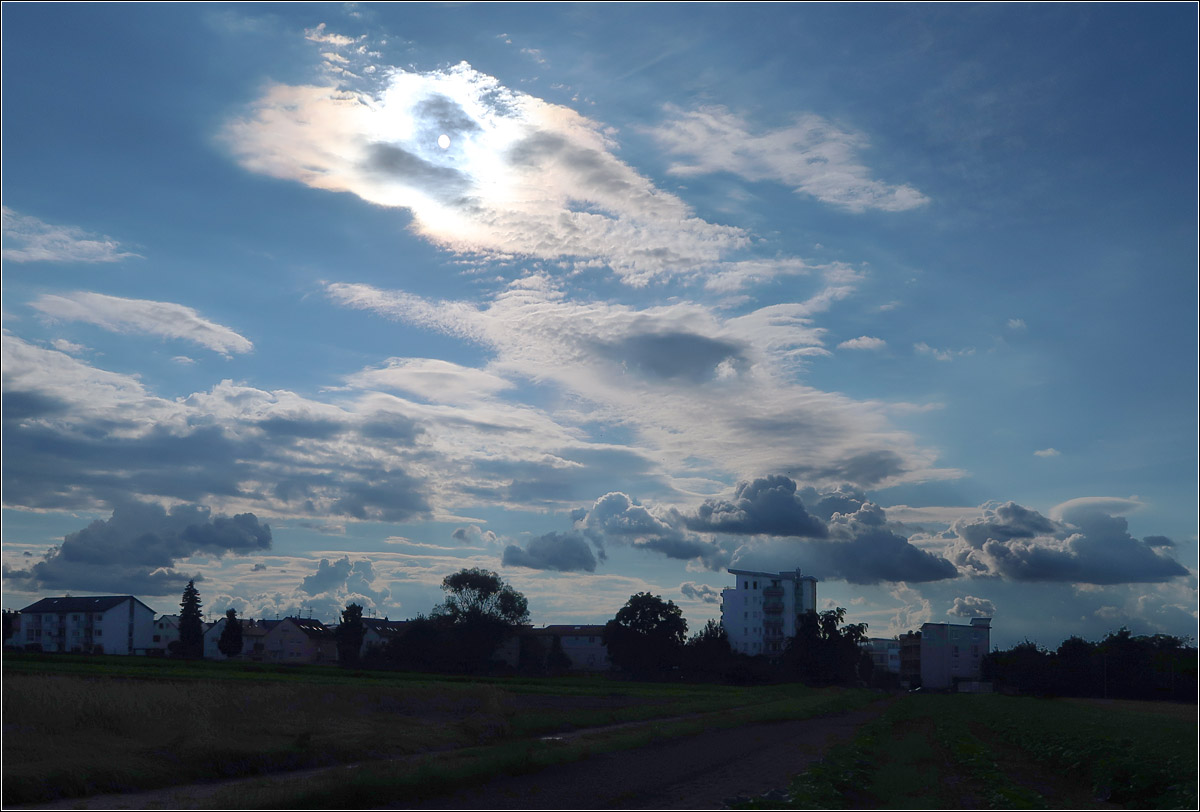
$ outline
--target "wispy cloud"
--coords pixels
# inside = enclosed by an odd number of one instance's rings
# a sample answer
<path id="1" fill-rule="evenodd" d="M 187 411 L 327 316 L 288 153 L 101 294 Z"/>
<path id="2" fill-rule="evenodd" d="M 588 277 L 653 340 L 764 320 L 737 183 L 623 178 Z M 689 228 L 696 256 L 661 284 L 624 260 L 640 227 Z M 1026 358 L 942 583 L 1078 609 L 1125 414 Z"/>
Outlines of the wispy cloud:
<path id="1" fill-rule="evenodd" d="M 1061 452 L 1054 448 L 1048 448 L 1034 451 L 1035 456 L 1046 458 L 1051 457 L 1056 457 L 1061 455 Z"/>
<path id="2" fill-rule="evenodd" d="M 93 263 L 114 262 L 141 255 L 122 249 L 120 243 L 110 237 L 89 233 L 75 226 L 48 224 L 34 217 L 22 215 L 6 206 L 2 208 L 3 230 L 3 260 L 11 262 L 28 262 L 41 261 Z"/>
<path id="3" fill-rule="evenodd" d="M 194 309 L 174 303 L 116 297 L 92 292 L 76 292 L 63 295 L 45 294 L 30 304 L 51 319 L 89 323 L 111 331 L 125 333 L 136 332 L 167 338 L 187 340 L 224 355 L 248 352 L 254 347 L 250 341 L 229 328 L 203 318 Z"/>
<path id="4" fill-rule="evenodd" d="M 728 172 L 752 181 L 776 181 L 793 187 L 796 192 L 853 212 L 869 210 L 901 211 L 925 205 L 929 199 L 909 185 L 891 185 L 871 178 L 870 169 L 858 162 L 857 153 L 869 146 L 866 136 L 846 130 L 819 116 L 811 114 L 799 116 L 791 126 L 756 132 L 745 118 L 718 104 L 692 110 L 666 105 L 667 121 L 649 131 L 671 153 L 692 159 L 671 165 L 670 173 L 683 176 Z"/>
<path id="5" fill-rule="evenodd" d="M 946 362 L 951 361 L 958 357 L 969 356 L 975 354 L 975 349 L 971 347 L 958 350 L 940 349 L 931 346 L 925 342 L 914 343 L 914 349 L 918 354 L 929 355 L 940 361 Z"/>

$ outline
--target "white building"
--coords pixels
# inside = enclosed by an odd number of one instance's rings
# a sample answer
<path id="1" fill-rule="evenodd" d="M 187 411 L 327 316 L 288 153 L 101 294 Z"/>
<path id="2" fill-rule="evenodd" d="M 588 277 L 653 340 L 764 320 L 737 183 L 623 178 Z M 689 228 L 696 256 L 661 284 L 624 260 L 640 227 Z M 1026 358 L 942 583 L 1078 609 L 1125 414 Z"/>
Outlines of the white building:
<path id="1" fill-rule="evenodd" d="M 899 675 L 901 668 L 901 644 L 898 639 L 876 638 L 870 638 L 862 643 L 863 649 L 869 653 L 872 659 L 874 673 L 881 673 L 885 672 Z"/>
<path id="2" fill-rule="evenodd" d="M 165 655 L 170 653 L 170 644 L 179 641 L 179 615 L 162 615 L 154 621 L 151 648 L 160 650 L 161 654 Z"/>
<path id="3" fill-rule="evenodd" d="M 726 632 L 732 649 L 736 652 L 752 655 L 778 656 L 782 652 L 787 639 L 795 635 L 797 630 L 797 618 L 802 612 L 816 612 L 816 577 L 805 575 L 798 568 L 793 572 L 763 572 L 733 569 L 726 570 L 735 577 L 735 586 L 722 590 L 722 625 Z"/>
<path id="4" fill-rule="evenodd" d="M 559 624 L 547 626 L 532 633 L 550 638 L 557 637 L 561 644 L 563 652 L 569 661 L 572 670 L 585 671 L 606 671 L 612 668 L 607 648 L 603 643 L 604 625 L 579 625 Z"/>
<path id="5" fill-rule="evenodd" d="M 134 653 L 143 654 L 152 646 L 154 611 L 133 596 L 67 597 L 45 598 L 21 610 L 20 630 L 13 640 L 19 646 L 38 646 L 44 652 L 73 652 L 129 655 Z"/>
<path id="6" fill-rule="evenodd" d="M 982 659 L 988 653 L 990 644 L 990 618 L 977 617 L 972 619 L 969 625 L 962 625 L 943 623 L 926 623 L 922 625 L 920 635 L 920 670 L 922 687 L 928 689 L 941 689 L 954 688 L 959 682 L 968 683 L 980 680 Z"/>

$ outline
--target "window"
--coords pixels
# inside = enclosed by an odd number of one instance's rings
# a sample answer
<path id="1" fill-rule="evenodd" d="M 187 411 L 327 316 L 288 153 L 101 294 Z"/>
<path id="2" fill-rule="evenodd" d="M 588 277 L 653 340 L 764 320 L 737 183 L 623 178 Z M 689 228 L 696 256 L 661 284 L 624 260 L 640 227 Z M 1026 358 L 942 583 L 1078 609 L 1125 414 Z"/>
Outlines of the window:
<path id="1" fill-rule="evenodd" d="M 758 588 L 758 583 L 759 582 L 755 581 L 753 583 L 753 588 L 757 590 Z"/>
<path id="2" fill-rule="evenodd" d="M 956 645 L 952 647 L 952 656 L 954 657 L 958 657 L 959 655 L 959 646 Z"/>
<path id="3" fill-rule="evenodd" d="M 161 635 L 153 635 L 153 642 L 161 642 Z"/>

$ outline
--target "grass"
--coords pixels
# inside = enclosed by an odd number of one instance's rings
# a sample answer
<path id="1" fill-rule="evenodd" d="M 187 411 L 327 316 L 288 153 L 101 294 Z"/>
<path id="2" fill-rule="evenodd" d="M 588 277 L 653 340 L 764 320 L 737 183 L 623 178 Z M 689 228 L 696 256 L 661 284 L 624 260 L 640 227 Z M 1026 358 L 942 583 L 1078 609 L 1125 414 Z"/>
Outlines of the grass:
<path id="1" fill-rule="evenodd" d="M 377 798 L 381 785 L 418 796 L 501 774 L 514 774 L 581 757 L 599 748 L 618 749 L 709 728 L 808 716 L 856 707 L 873 697 L 862 692 L 806 689 L 800 686 L 739 687 L 618 682 L 600 678 L 471 680 L 427 675 L 348 671 L 331 667 L 276 668 L 244 664 L 161 661 L 122 657 L 4 656 L 4 804 L 32 803 L 91 794 L 160 788 L 214 778 L 254 775 L 308 767 L 413 756 L 405 766 L 363 767 L 326 785 L 284 783 L 284 794 L 298 806 L 322 806 L 327 793 Z M 563 744 L 535 741 L 539 735 L 631 722 L 636 726 Z M 340 796 L 335 806 L 354 805 Z M 276 799 L 263 806 L 289 805 Z"/>
<path id="2" fill-rule="evenodd" d="M 863 727 L 852 742 L 831 749 L 819 763 L 793 779 L 785 802 L 753 801 L 750 808 L 900 808 L 904 809 L 1009 808 L 1194 808 L 1197 797 L 1196 766 L 1196 708 L 1147 703 L 1109 704 L 985 695 L 909 695 L 894 703 L 879 719 Z"/>

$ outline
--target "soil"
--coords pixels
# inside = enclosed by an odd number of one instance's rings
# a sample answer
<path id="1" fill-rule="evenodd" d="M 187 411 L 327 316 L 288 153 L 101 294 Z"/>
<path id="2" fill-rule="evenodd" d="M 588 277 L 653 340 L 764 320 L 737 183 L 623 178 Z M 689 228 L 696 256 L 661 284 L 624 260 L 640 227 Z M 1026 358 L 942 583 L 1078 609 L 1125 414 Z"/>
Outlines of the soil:
<path id="1" fill-rule="evenodd" d="M 754 796 L 786 788 L 792 776 L 816 760 L 832 744 L 851 739 L 859 726 L 882 713 L 884 702 L 866 709 L 844 714 L 707 732 L 638 749 L 597 755 L 572 764 L 549 768 L 528 776 L 498 778 L 482 786 L 411 806 L 395 799 L 379 798 L 379 809 L 721 809 L 738 796 Z M 141 792 L 68 799 L 28 809 L 210 809 L 217 792 L 262 780 L 263 776 Z M 317 774 L 353 768 L 344 765 L 286 774 L 286 778 L 299 781 Z"/>

